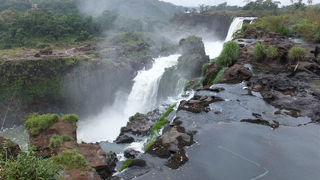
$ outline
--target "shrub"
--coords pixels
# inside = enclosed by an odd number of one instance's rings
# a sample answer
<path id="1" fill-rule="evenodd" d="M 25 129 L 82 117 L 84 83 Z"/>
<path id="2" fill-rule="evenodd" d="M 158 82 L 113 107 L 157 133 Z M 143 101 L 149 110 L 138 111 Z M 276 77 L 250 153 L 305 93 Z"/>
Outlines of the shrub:
<path id="1" fill-rule="evenodd" d="M 239 46 L 236 42 L 230 41 L 225 43 L 222 51 L 220 55 L 217 59 L 215 64 L 221 67 L 228 67 L 235 63 L 238 58 L 239 54 Z"/>
<path id="2" fill-rule="evenodd" d="M 49 141 L 49 145 L 50 149 L 52 149 L 59 148 L 63 142 L 68 141 L 73 141 L 73 138 L 69 137 L 71 136 L 65 135 L 61 136 L 55 135 L 51 137 Z"/>
<path id="3" fill-rule="evenodd" d="M 194 79 L 196 80 L 191 80 L 188 82 L 186 84 L 184 88 L 184 91 L 188 91 L 187 90 L 196 88 L 201 86 L 201 83 L 199 79 Z"/>
<path id="4" fill-rule="evenodd" d="M 33 136 L 37 136 L 38 135 L 44 130 L 48 128 L 53 124 L 59 120 L 59 115 L 55 114 L 46 114 L 42 115 L 34 114 L 32 116 L 28 118 L 25 124 L 27 129 L 28 129 Z"/>
<path id="5" fill-rule="evenodd" d="M 288 53 L 288 56 L 291 61 L 301 61 L 305 60 L 305 59 L 307 55 L 307 51 L 303 48 L 296 46 L 295 46 L 291 48 Z"/>
<path id="6" fill-rule="evenodd" d="M 215 84 L 219 83 L 223 76 L 226 69 L 227 69 L 229 68 L 225 67 L 221 69 L 218 73 L 215 78 L 210 84 L 213 85 L 211 84 Z"/>
<path id="7" fill-rule="evenodd" d="M 31 152 L 29 154 L 23 153 L 21 153 L 18 155 L 16 160 L 11 159 L 6 161 L 1 161 L 0 159 L 0 165 L 1 169 L 0 174 L 0 179 L 6 179 L 10 180 L 21 179 L 43 179 L 52 180 L 59 179 L 61 178 L 59 173 L 62 169 L 60 165 L 55 164 L 51 159 L 43 159 L 35 155 L 35 153 Z"/>
<path id="8" fill-rule="evenodd" d="M 207 63 L 202 66 L 202 70 L 201 75 L 204 76 L 208 68 L 209 64 L 210 63 Z"/>
<path id="9" fill-rule="evenodd" d="M 128 158 L 123 164 L 120 170 L 120 172 L 121 172 L 127 168 L 128 168 L 131 163 L 133 160 L 134 159 Z"/>
<path id="10" fill-rule="evenodd" d="M 84 157 L 75 150 L 67 150 L 63 152 L 56 156 L 51 157 L 51 159 L 57 164 L 62 165 L 64 166 L 66 170 L 76 169 L 85 170 L 92 170 L 92 169 L 89 164 Z"/>
<path id="11" fill-rule="evenodd" d="M 277 48 L 273 46 L 269 46 L 267 50 L 266 51 L 266 57 L 270 59 L 274 59 L 278 57 L 278 49 Z"/>
<path id="12" fill-rule="evenodd" d="M 266 55 L 266 49 L 264 44 L 262 43 L 257 43 L 254 48 L 254 55 L 256 59 L 260 61 L 265 59 Z"/>
<path id="13" fill-rule="evenodd" d="M 79 117 L 75 114 L 67 114 L 63 116 L 62 119 L 69 122 L 70 123 L 74 124 L 77 123 L 78 119 L 79 121 Z"/>

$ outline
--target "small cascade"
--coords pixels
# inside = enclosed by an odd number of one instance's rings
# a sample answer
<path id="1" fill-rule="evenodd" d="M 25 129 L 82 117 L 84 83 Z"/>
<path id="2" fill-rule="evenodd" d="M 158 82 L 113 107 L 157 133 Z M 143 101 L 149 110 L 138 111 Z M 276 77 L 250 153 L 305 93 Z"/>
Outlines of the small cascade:
<path id="1" fill-rule="evenodd" d="M 235 17 L 229 28 L 227 36 L 225 40 L 225 42 L 230 41 L 233 39 L 233 34 L 242 28 L 243 24 L 245 20 L 248 21 L 252 21 L 257 18 L 255 17 Z"/>

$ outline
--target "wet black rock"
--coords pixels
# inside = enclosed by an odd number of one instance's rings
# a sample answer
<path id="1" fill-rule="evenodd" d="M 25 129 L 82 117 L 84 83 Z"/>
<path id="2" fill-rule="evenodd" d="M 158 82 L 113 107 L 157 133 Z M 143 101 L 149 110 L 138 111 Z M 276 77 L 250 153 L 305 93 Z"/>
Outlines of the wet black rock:
<path id="1" fill-rule="evenodd" d="M 269 126 L 274 129 L 278 128 L 280 125 L 278 121 L 273 121 L 273 123 L 270 123 L 269 121 L 261 119 L 245 119 L 241 120 L 241 122 L 245 122 L 250 123 L 262 125 Z"/>
<path id="2" fill-rule="evenodd" d="M 124 156 L 127 158 L 129 158 L 133 159 L 137 157 L 140 153 L 140 152 L 133 149 L 128 149 L 124 151 Z"/>
<path id="3" fill-rule="evenodd" d="M 146 114 L 144 114 L 138 113 L 131 117 L 129 121 L 125 127 L 121 128 L 121 131 L 120 136 L 127 132 L 138 135 L 149 135 L 151 131 L 151 129 L 155 122 L 159 119 L 161 115 L 158 109 L 155 110 L 150 112 Z"/>
<path id="4" fill-rule="evenodd" d="M 120 144 L 131 143 L 135 141 L 133 137 L 126 135 L 122 135 L 118 136 L 116 140 L 114 142 L 118 144 Z"/>
<path id="5" fill-rule="evenodd" d="M 178 120 L 175 120 L 172 124 L 164 128 L 163 133 L 161 136 L 156 139 L 156 140 L 146 152 L 150 154 L 161 158 L 169 158 L 166 164 L 169 168 L 177 169 L 188 161 L 188 159 L 185 153 L 184 147 L 192 145 L 194 143 L 193 138 L 194 132 L 186 132 L 184 127 L 181 126 L 182 122 Z"/>
<path id="6" fill-rule="evenodd" d="M 179 106 L 178 111 L 180 110 L 184 110 L 189 111 L 195 113 L 205 112 L 209 112 L 210 111 L 209 104 L 216 102 L 223 101 L 224 101 L 222 98 L 214 96 L 200 96 L 196 95 L 191 99 L 187 101 L 185 100 L 181 101 Z"/>

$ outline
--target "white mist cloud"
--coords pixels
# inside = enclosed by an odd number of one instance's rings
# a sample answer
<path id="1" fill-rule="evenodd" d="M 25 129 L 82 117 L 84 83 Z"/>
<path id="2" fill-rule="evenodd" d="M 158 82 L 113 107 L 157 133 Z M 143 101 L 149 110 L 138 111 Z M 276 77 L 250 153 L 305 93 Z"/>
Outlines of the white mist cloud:
<path id="1" fill-rule="evenodd" d="M 198 6 L 201 4 L 212 5 L 216 5 L 221 3 L 226 2 L 230 5 L 237 5 L 242 6 L 246 4 L 244 1 L 245 0 L 163 0 L 161 1 L 170 2 L 177 5 L 185 6 L 189 7 L 190 6 Z M 281 2 L 281 5 L 288 5 L 290 4 L 290 0 L 277 0 Z M 320 0 L 313 0 L 314 5 L 315 4 L 320 3 Z M 303 0 L 303 2 L 307 3 L 307 0 Z"/>

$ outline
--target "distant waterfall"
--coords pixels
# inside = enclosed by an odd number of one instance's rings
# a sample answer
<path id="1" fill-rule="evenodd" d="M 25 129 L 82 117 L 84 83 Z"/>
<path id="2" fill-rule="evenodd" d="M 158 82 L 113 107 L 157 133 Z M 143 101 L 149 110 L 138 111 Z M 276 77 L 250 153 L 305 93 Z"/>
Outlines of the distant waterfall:
<path id="1" fill-rule="evenodd" d="M 134 84 L 130 93 L 126 95 L 117 91 L 115 100 L 116 99 L 113 105 L 105 108 L 102 112 L 95 116 L 82 120 L 78 123 L 78 127 L 77 131 L 78 141 L 91 142 L 109 141 L 113 141 L 119 134 L 120 128 L 126 125 L 130 116 L 134 115 L 136 112 L 145 113 L 152 110 L 156 108 L 157 94 L 160 80 L 165 71 L 165 69 L 173 66 L 177 64 L 180 55 L 171 55 L 167 57 L 156 58 L 151 69 L 146 70 L 144 69 L 138 72 L 137 76 L 134 79 Z"/>
<path id="2" fill-rule="evenodd" d="M 235 17 L 229 28 L 227 36 L 225 40 L 225 42 L 230 41 L 233 39 L 233 34 L 237 31 L 241 29 L 245 20 L 252 21 L 257 18 L 253 17 Z"/>

